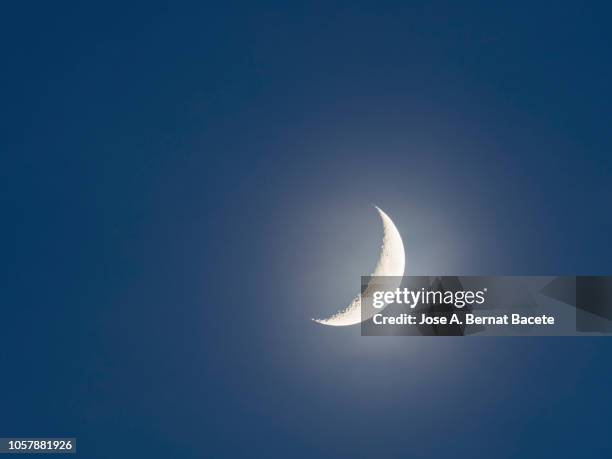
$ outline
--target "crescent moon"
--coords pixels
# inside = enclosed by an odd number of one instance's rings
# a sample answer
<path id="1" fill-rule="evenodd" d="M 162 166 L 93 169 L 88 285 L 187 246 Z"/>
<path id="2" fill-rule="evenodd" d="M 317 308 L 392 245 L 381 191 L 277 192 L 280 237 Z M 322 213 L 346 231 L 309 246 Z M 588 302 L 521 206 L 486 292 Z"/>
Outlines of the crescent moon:
<path id="1" fill-rule="evenodd" d="M 383 225 L 383 240 L 379 257 L 378 262 L 371 276 L 395 276 L 399 278 L 396 285 L 389 284 L 385 289 L 393 289 L 398 288 L 401 282 L 401 278 L 404 274 L 405 262 L 405 253 L 402 239 L 395 225 L 389 216 L 379 208 L 375 206 L 381 218 Z M 314 321 L 324 325 L 335 326 L 346 326 L 360 323 L 372 317 L 377 310 L 374 310 L 362 313 L 361 308 L 361 294 L 358 294 L 346 308 L 325 319 L 313 319 Z M 369 284 L 363 293 L 368 294 Z"/>

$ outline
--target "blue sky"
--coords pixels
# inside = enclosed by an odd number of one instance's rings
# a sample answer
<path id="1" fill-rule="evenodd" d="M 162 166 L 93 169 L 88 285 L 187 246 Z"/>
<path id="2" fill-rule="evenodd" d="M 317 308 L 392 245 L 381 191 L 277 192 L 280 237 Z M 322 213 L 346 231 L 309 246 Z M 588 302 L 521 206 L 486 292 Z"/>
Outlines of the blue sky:
<path id="1" fill-rule="evenodd" d="M 372 203 L 387 211 L 403 234 L 408 274 L 611 274 L 611 219 L 610 48 L 609 7 L 602 3 L 464 2 L 236 3 L 182 2 L 41 3 L 4 6 L 0 28 L 3 63 L 0 174 L 2 279 L 0 430 L 3 436 L 77 436 L 82 457 L 449 457 L 608 457 L 612 342 L 605 338 L 499 339 L 361 338 L 358 329 L 328 329 L 309 321 L 340 309 L 359 288 L 359 276 L 371 272 L 381 232 Z"/>

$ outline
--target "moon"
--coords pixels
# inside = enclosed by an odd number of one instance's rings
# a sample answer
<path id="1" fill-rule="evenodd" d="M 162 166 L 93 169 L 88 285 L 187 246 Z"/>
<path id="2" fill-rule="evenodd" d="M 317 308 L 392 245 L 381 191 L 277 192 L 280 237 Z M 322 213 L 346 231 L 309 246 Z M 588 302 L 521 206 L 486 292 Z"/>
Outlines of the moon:
<path id="1" fill-rule="evenodd" d="M 404 274 L 405 262 L 405 253 L 402 239 L 395 225 L 389 216 L 383 211 L 379 207 L 375 206 L 381 218 L 383 225 L 383 240 L 379 257 L 377 264 L 371 276 L 393 276 L 399 278 L 394 282 L 398 285 L 393 285 L 393 282 L 386 284 L 386 289 L 393 289 L 398 288 L 401 282 L 401 278 Z M 313 319 L 314 321 L 324 325 L 333 326 L 345 326 L 358 324 L 372 317 L 377 310 L 366 311 L 362 315 L 361 306 L 361 292 L 351 302 L 346 308 L 325 319 Z M 367 296 L 370 286 L 368 284 L 363 293 Z"/>

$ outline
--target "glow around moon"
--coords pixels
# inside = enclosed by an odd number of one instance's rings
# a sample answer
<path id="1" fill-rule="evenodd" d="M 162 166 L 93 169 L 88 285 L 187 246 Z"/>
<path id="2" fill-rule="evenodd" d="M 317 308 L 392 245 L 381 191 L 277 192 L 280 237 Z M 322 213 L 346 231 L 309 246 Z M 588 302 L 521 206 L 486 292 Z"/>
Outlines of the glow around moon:
<path id="1" fill-rule="evenodd" d="M 384 212 L 380 208 L 376 207 L 382 220 L 384 233 L 383 234 L 383 240 L 379 257 L 378 262 L 371 276 L 398 276 L 397 286 L 393 286 L 398 288 L 405 269 L 405 255 L 403 243 L 399 232 L 390 217 Z M 325 319 L 313 319 L 318 323 L 331 326 L 345 326 L 357 324 L 368 319 L 374 314 L 375 310 L 362 313 L 361 308 L 361 294 L 358 294 L 346 308 Z M 367 286 L 364 293 L 368 294 L 369 286 Z"/>

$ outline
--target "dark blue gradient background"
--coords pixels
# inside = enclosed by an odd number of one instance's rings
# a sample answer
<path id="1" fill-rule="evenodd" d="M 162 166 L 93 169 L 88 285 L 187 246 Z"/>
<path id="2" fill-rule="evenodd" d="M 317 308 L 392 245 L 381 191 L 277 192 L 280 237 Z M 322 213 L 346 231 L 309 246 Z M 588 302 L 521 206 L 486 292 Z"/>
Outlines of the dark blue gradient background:
<path id="1" fill-rule="evenodd" d="M 610 10 L 605 3 L 525 2 L 268 3 L 24 2 L 2 6 L 0 197 L 1 205 L 0 436 L 77 436 L 80 458 L 496 457 L 611 457 L 612 338 L 521 339 L 361 338 L 358 327 L 332 330 L 309 321 L 343 307 L 359 289 L 359 276 L 372 270 L 380 241 L 380 225 L 371 203 L 389 212 L 404 237 L 409 274 L 612 274 L 611 80 L 612 76 Z"/>

